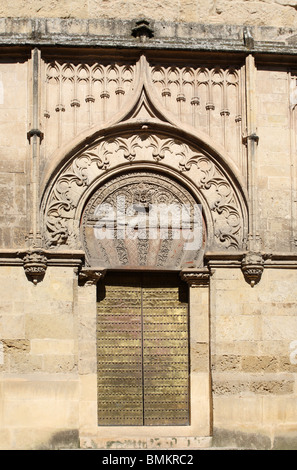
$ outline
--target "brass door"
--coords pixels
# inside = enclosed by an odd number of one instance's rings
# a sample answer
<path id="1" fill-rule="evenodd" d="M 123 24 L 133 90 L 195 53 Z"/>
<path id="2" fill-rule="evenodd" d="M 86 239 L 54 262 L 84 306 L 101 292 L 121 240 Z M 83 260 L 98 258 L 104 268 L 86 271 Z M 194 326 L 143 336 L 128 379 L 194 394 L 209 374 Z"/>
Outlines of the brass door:
<path id="1" fill-rule="evenodd" d="M 105 279 L 105 283 L 98 286 L 97 321 L 98 400 L 98 425 L 189 425 L 189 367 L 187 290 L 185 285 L 181 284 L 177 276 L 166 273 L 124 273 L 109 273 Z"/>

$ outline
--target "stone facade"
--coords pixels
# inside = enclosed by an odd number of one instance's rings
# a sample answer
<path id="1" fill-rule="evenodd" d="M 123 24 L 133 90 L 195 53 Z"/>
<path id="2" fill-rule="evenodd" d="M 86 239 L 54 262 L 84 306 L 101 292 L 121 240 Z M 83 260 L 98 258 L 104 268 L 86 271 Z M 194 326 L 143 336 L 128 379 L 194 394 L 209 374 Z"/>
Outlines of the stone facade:
<path id="1" fill-rule="evenodd" d="M 296 66 L 297 8 L 296 1 L 177 1 L 165 6 L 155 0 L 141 7 L 134 2 L 95 1 L 83 2 L 43 2 L 2 2 L 0 9 L 0 277 L 0 449 L 116 448 L 135 449 L 195 449 L 204 448 L 290 449 L 297 448 L 297 306 L 296 302 L 297 260 L 297 70 Z M 97 426 L 97 285 L 104 282 L 106 271 L 114 269 L 121 272 L 146 270 L 151 273 L 173 271 L 188 285 L 190 423 L 186 426 Z M 144 205 L 155 201 L 182 204 L 197 202 L 202 206 L 203 242 L 198 251 L 186 253 L 171 239 L 153 248 L 145 241 L 137 245 L 121 240 L 97 243 L 93 234 L 95 206 L 105 201 L 114 204 L 116 194 L 125 194 L 130 202 Z"/>

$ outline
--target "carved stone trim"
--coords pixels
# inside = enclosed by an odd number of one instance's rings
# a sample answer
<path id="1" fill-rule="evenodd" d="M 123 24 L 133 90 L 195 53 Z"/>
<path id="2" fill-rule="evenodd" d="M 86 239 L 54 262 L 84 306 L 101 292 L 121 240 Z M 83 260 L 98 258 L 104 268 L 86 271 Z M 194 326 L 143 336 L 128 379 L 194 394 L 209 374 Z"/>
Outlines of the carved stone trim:
<path id="1" fill-rule="evenodd" d="M 106 269 L 102 268 L 82 268 L 78 275 L 78 277 L 79 285 L 83 286 L 88 285 L 96 285 L 99 280 L 103 279 L 106 273 Z"/>
<path id="2" fill-rule="evenodd" d="M 86 253 L 87 266 L 103 266 L 109 268 L 146 266 L 152 268 L 180 269 L 187 266 L 191 263 L 192 267 L 200 265 L 199 259 L 204 248 L 203 241 L 204 225 L 203 220 L 194 219 L 194 208 L 196 201 L 190 192 L 176 182 L 164 175 L 156 172 L 146 171 L 134 171 L 109 180 L 96 191 L 90 199 L 81 216 L 81 234 L 82 246 Z M 189 228 L 197 233 L 196 246 L 187 246 L 187 236 L 182 228 L 182 211 L 183 207 L 191 208 L 189 215 Z M 109 209 L 109 234 L 103 236 L 100 229 L 103 212 L 97 209 L 106 205 Z M 176 209 L 174 223 L 170 219 L 170 215 L 164 213 L 162 221 L 161 205 Z M 135 213 L 142 214 L 138 221 L 136 231 L 134 226 L 135 220 Z M 201 235 L 200 244 L 198 239 Z"/>
<path id="3" fill-rule="evenodd" d="M 183 281 L 187 282 L 190 288 L 205 287 L 209 286 L 210 279 L 211 273 L 209 269 L 207 268 L 202 268 L 198 270 L 193 270 L 189 269 L 181 271 L 180 276 Z"/>
<path id="4" fill-rule="evenodd" d="M 242 261 L 242 271 L 246 280 L 252 287 L 260 281 L 264 268 L 264 259 L 261 253 L 248 252 Z"/>
<path id="5" fill-rule="evenodd" d="M 136 38 L 140 38 L 141 42 L 145 42 L 146 38 L 151 38 L 154 36 L 154 32 L 152 28 L 150 28 L 149 23 L 150 25 L 149 21 L 142 19 L 136 22 L 136 26 L 132 29 L 132 36 Z"/>
<path id="6" fill-rule="evenodd" d="M 31 280 L 35 285 L 43 280 L 46 272 L 47 266 L 47 258 L 44 251 L 40 249 L 34 249 L 36 250 L 31 250 L 24 254 L 23 260 L 23 264 L 25 273 L 29 280 Z"/>

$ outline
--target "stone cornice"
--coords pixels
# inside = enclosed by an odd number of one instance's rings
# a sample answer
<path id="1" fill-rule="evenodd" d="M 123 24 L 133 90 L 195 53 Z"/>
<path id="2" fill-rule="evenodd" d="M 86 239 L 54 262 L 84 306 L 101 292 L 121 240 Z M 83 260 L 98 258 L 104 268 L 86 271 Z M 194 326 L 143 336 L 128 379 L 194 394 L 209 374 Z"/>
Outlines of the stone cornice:
<path id="1" fill-rule="evenodd" d="M 209 286 L 211 275 L 215 269 L 224 268 L 228 269 L 233 268 L 241 269 L 245 279 L 253 288 L 255 284 L 260 282 L 264 269 L 297 269 L 297 253 L 285 253 L 229 252 L 225 252 L 220 252 L 206 253 L 204 260 L 208 266 L 201 268 L 189 268 L 180 270 L 180 277 L 184 281 L 191 287 L 205 287 Z M 10 250 L 0 250 L 0 267 L 11 266 L 19 266 L 23 268 L 28 279 L 36 285 L 43 280 L 48 267 L 53 266 L 65 266 L 74 268 L 78 276 L 78 281 L 80 285 L 96 285 L 98 281 L 104 277 L 107 270 L 106 267 L 84 267 L 85 255 L 83 251 L 58 251 L 56 252 L 39 248 L 34 249 Z"/>
<path id="2" fill-rule="evenodd" d="M 47 262 L 47 266 L 62 266 L 79 267 L 83 264 L 85 255 L 83 251 L 79 250 L 73 251 L 67 250 L 54 252 L 54 251 L 40 249 L 32 250 L 23 248 L 25 249 L 0 249 L 0 266 L 23 266 L 24 259 L 28 254 L 36 251 L 40 251 L 46 258 Z"/>
<path id="3" fill-rule="evenodd" d="M 62 250 L 58 251 L 50 250 L 43 250 L 47 258 L 47 266 L 69 266 L 78 267 L 83 265 L 84 263 L 85 254 L 83 250 Z M 213 252 L 207 251 L 204 257 L 207 264 L 214 268 L 227 267 L 236 268 L 241 267 L 242 261 L 247 253 L 246 251 L 231 251 Z M 264 268 L 288 268 L 297 269 L 297 252 L 283 252 L 267 253 L 263 252 L 262 254 L 264 261 Z M 14 266 L 21 266 L 24 264 L 22 260 L 29 250 L 25 248 L 15 249 L 8 249 L 2 248 L 0 251 L 0 266 Z"/>
<path id="4" fill-rule="evenodd" d="M 166 50 L 232 52 L 267 54 L 297 55 L 297 30 L 290 28 L 281 28 L 265 26 L 223 25 L 217 24 L 181 23 L 153 21 L 148 21 L 148 27 L 155 33 L 144 40 L 135 33 L 136 21 L 109 19 L 45 18 L 0 18 L 0 46 L 47 46 L 119 48 L 149 50 Z"/>

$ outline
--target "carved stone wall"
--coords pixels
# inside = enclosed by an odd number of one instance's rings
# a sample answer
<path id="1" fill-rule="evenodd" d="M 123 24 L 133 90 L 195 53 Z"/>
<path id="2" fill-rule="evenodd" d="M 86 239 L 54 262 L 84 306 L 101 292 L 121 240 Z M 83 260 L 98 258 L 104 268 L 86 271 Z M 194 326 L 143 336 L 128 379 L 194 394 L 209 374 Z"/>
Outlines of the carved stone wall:
<path id="1" fill-rule="evenodd" d="M 173 117 L 182 124 L 184 123 L 204 133 L 225 150 L 244 176 L 246 176 L 246 149 L 242 142 L 245 126 L 243 74 L 240 65 L 229 67 L 214 67 L 198 63 L 194 66 L 171 65 L 165 66 L 159 63 L 152 64 L 143 58 L 134 62 L 98 62 L 94 61 L 77 63 L 57 61 L 43 64 L 43 99 L 44 159 L 48 159 L 57 150 L 77 136 L 93 126 L 102 127 L 115 120 L 119 112 L 127 110 L 129 103 L 138 97 L 138 87 L 147 75 L 147 85 L 151 94 L 155 94 L 156 106 Z"/>
<path id="2" fill-rule="evenodd" d="M 156 65 L 150 66 L 151 78 L 157 94 L 164 107 L 177 116 L 181 122 L 185 122 L 205 132 L 220 145 L 222 145 L 245 175 L 246 169 L 246 160 L 245 149 L 242 145 L 242 136 L 245 128 L 244 115 L 244 106 L 241 82 L 243 78 L 240 67 L 223 68 L 219 66 L 215 68 L 204 66 L 197 67 L 181 66 L 167 66 Z"/>
<path id="3" fill-rule="evenodd" d="M 297 410 L 297 306 L 296 302 L 297 260 L 297 72 L 296 63 L 297 15 L 296 0 L 174 0 L 168 3 L 109 0 L 69 1 L 2 1 L 0 10 L 0 449 L 83 448 L 191 449 L 208 447 L 268 449 L 296 448 Z M 191 425 L 187 426 L 100 428 L 97 421 L 97 388 L 96 317 L 97 282 L 103 284 L 109 267 L 117 269 L 124 278 L 128 270 L 162 271 L 177 270 L 189 293 L 189 320 Z M 148 213 L 153 202 L 202 204 L 202 248 L 185 253 L 172 234 L 166 240 L 157 237 L 152 248 L 146 238 L 101 240 L 96 237 L 98 214 L 95 209 L 103 202 L 114 208 L 119 195 L 135 209 Z M 136 24 L 135 13 L 148 19 Z"/>
<path id="4" fill-rule="evenodd" d="M 44 64 L 44 113 L 45 154 L 49 155 L 58 148 L 86 129 L 95 125 L 104 124 L 118 112 L 129 97 L 135 78 L 135 64 L 125 63 L 110 63 L 86 62 L 78 63 L 56 61 Z"/>

